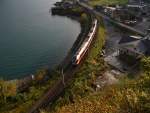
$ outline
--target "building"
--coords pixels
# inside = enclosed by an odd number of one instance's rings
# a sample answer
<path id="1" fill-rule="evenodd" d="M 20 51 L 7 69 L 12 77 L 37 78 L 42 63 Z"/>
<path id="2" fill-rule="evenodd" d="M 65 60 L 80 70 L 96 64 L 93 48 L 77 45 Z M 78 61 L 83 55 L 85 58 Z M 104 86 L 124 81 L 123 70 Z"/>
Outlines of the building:
<path id="1" fill-rule="evenodd" d="M 139 18 L 137 18 L 137 15 L 136 15 L 130 11 L 127 7 L 128 6 L 122 5 L 106 6 L 96 5 L 95 8 L 97 11 L 101 12 L 115 20 L 119 21 L 123 23 L 131 25 L 133 24 L 133 25 L 137 23 L 138 19 L 139 21 L 141 17 Z"/>
<path id="2" fill-rule="evenodd" d="M 119 42 L 119 55 L 124 55 L 131 56 L 135 59 L 138 59 L 144 56 L 150 56 L 150 41 L 149 34 L 147 37 L 143 38 L 144 37 L 134 36 L 123 36 L 121 40 Z"/>
<path id="3" fill-rule="evenodd" d="M 67 9 L 76 7 L 76 2 L 74 1 L 64 1 L 62 2 L 56 2 L 54 5 L 58 8 L 60 8 Z"/>
<path id="4" fill-rule="evenodd" d="M 148 5 L 145 1 L 141 0 L 135 0 L 131 2 L 130 0 L 128 4 L 127 3 L 127 8 L 137 15 L 140 16 L 149 15 L 149 3 Z"/>

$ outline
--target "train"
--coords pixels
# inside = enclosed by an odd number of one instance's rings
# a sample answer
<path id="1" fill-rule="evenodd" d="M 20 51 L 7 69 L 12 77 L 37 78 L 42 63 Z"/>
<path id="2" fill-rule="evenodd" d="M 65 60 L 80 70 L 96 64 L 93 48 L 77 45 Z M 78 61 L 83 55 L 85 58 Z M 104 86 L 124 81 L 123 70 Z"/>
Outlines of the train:
<path id="1" fill-rule="evenodd" d="M 89 48 L 90 45 L 95 35 L 97 29 L 98 21 L 97 19 L 94 19 L 93 23 L 92 21 L 92 26 L 86 38 L 79 49 L 77 51 L 73 57 L 72 60 L 72 64 L 75 66 L 79 65 L 82 59 L 86 53 Z"/>

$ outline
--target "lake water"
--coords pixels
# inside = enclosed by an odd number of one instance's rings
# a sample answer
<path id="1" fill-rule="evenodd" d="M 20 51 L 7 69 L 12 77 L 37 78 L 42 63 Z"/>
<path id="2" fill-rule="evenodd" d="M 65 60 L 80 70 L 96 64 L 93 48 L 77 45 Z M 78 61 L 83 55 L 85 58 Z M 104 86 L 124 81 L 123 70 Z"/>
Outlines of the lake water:
<path id="1" fill-rule="evenodd" d="M 66 55 L 68 51 L 72 46 L 78 35 L 80 31 L 80 26 L 77 22 L 65 17 L 55 16 L 51 16 L 51 12 L 49 10 L 57 0 L 0 0 L 0 78 L 9 79 L 19 78 L 34 72 L 38 69 L 49 66 L 51 68 L 60 63 Z"/>

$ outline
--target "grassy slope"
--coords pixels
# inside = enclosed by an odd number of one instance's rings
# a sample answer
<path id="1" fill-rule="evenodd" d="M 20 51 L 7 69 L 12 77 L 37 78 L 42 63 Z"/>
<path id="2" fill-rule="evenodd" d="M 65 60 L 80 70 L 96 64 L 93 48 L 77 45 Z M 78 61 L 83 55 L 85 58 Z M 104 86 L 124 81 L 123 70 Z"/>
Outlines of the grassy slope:
<path id="1" fill-rule="evenodd" d="M 141 61 L 141 67 L 142 73 L 137 77 L 133 79 L 125 78 L 121 80 L 119 84 L 114 85 L 107 87 L 106 87 L 100 92 L 96 92 L 86 96 L 80 99 L 75 100 L 75 102 L 68 105 L 63 106 L 60 110 L 59 108 L 56 113 L 150 113 L 150 57 L 144 57 Z"/>
<path id="2" fill-rule="evenodd" d="M 129 79 L 124 80 L 124 81 L 123 85 L 116 85 L 105 88 L 105 90 L 86 96 L 84 98 L 76 100 L 75 102 L 69 105 L 64 106 L 55 113 L 150 113 L 150 75 L 143 74 L 140 78 L 133 80 L 127 80 Z"/>

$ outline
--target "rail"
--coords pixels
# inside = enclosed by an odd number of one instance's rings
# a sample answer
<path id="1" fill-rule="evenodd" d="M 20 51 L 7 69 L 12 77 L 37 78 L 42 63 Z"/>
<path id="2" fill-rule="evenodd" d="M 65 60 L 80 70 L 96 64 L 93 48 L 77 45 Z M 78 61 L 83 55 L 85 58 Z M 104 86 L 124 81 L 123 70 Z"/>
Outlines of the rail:
<path id="1" fill-rule="evenodd" d="M 66 87 L 69 86 L 70 81 L 71 81 L 74 76 L 73 76 L 76 71 L 78 67 L 73 66 L 71 60 L 70 60 L 67 67 L 68 67 L 68 68 L 65 73 L 64 76 L 64 78 L 59 79 L 54 86 L 47 91 L 41 98 L 42 99 L 40 99 L 36 102 L 35 103 L 32 107 L 33 108 L 29 109 L 28 113 L 38 113 L 40 108 L 44 108 L 47 104 L 52 102 L 59 97 Z M 81 43 L 80 47 L 82 45 Z M 64 83 L 65 81 L 65 85 Z"/>

